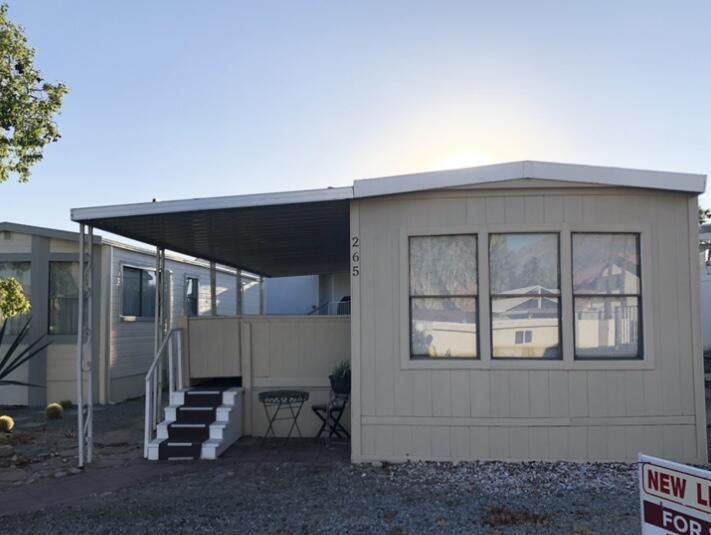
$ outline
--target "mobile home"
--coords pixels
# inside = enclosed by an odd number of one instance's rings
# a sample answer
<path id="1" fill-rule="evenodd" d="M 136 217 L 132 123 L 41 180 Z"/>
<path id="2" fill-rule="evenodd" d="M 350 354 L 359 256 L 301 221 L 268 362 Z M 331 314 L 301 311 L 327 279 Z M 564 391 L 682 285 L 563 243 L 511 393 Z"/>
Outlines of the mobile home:
<path id="1" fill-rule="evenodd" d="M 636 460 L 638 452 L 705 464 L 707 453 L 699 289 L 697 196 L 705 190 L 705 176 L 688 174 L 526 161 L 473 168 L 355 181 L 353 187 L 74 209 L 71 218 L 85 228 L 102 229 L 157 246 L 272 277 L 327 274 L 350 279 L 349 316 L 323 318 L 316 315 L 273 319 L 238 315 L 208 329 L 211 319 L 184 319 L 179 333 L 187 352 L 184 390 L 189 388 L 196 369 L 242 378 L 244 433 L 259 434 L 265 429 L 257 394 L 270 388 L 326 388 L 329 367 L 345 355 L 352 362 L 351 453 L 353 462 L 371 461 L 505 459 Z M 216 344 L 219 333 L 233 342 Z"/>
<path id="2" fill-rule="evenodd" d="M 43 353 L 15 372 L 13 379 L 45 386 L 41 388 L 6 386 L 0 389 L 0 405 L 44 405 L 47 401 L 76 400 L 75 362 L 79 282 L 77 253 L 79 237 L 77 233 L 0 221 L 0 277 L 13 276 L 21 282 L 32 305 L 29 341 L 46 335 L 50 344 Z M 94 242 L 96 268 L 94 272 L 95 279 L 93 328 L 98 335 L 93 340 L 93 353 L 98 373 L 94 376 L 96 401 L 100 403 L 116 402 L 143 395 L 145 374 L 154 354 L 155 251 L 96 236 Z M 216 265 L 214 307 L 209 263 L 178 255 L 170 255 L 165 262 L 170 275 L 169 296 L 172 323 L 182 316 L 233 315 L 237 313 L 238 299 L 236 270 Z M 258 276 L 243 272 L 240 308 L 245 314 L 260 314 L 262 310 Z M 26 319 L 20 317 L 10 320 L 7 331 L 12 336 Z"/>

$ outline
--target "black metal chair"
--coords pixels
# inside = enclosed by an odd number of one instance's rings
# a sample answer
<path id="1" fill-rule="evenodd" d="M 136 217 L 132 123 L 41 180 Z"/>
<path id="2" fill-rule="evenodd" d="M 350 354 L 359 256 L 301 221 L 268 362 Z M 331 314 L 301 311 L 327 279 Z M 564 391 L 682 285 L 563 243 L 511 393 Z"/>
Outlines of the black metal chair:
<path id="1" fill-rule="evenodd" d="M 323 422 L 315 438 L 320 438 L 328 427 L 328 438 L 333 438 L 334 436 L 339 439 L 350 438 L 349 432 L 340 422 L 341 419 L 350 401 L 350 393 L 337 393 L 330 391 L 328 403 L 314 404 L 311 408 L 314 414 Z"/>

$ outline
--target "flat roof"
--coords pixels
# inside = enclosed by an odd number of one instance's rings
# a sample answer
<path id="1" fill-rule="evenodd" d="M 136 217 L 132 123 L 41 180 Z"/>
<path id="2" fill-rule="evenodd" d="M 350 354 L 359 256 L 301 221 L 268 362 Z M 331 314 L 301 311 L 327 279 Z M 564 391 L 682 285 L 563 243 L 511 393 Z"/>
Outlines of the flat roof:
<path id="1" fill-rule="evenodd" d="M 706 175 L 545 162 L 522 161 L 459 169 L 355 180 L 352 186 L 307 190 L 113 205 L 71 209 L 72 220 L 136 240 L 266 276 L 281 276 L 344 272 L 349 270 L 350 200 L 430 190 L 531 179 L 595 185 L 652 189 L 698 194 L 705 190 Z"/>
<path id="2" fill-rule="evenodd" d="M 72 242 L 79 242 L 79 233 L 75 231 L 68 231 L 46 227 L 35 226 L 5 221 L 0 221 L 0 232 L 8 232 L 33 236 L 39 236 L 47 238 Z M 150 256 L 155 256 L 155 249 L 133 245 L 94 234 L 92 242 L 96 245 L 105 245 L 122 249 Z M 208 269 L 209 269 L 210 262 L 199 258 L 182 257 L 166 253 L 166 259 L 176 262 Z M 215 266 L 218 272 L 236 276 L 234 269 L 219 264 Z M 248 272 L 243 272 L 241 276 L 256 280 L 257 276 Z"/>
<path id="3" fill-rule="evenodd" d="M 354 184 L 354 197 L 358 198 L 397 194 L 434 189 L 466 186 L 526 179 L 535 179 L 598 185 L 668 190 L 699 194 L 704 192 L 707 175 L 598 166 L 532 161 L 521 161 L 458 169 L 356 180 Z"/>

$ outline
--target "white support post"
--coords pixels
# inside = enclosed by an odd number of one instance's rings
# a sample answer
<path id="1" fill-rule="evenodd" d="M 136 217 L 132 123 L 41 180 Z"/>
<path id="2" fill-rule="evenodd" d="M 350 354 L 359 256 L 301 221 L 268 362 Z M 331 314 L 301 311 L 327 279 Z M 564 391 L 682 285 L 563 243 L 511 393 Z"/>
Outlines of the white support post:
<path id="1" fill-rule="evenodd" d="M 216 287 L 217 283 L 216 270 L 216 263 L 211 261 L 209 265 L 210 285 L 210 293 L 211 313 L 212 317 L 217 315 L 217 292 Z"/>
<path id="2" fill-rule="evenodd" d="M 92 461 L 93 451 L 93 382 L 92 359 L 93 355 L 92 346 L 92 293 L 93 271 L 93 228 L 80 223 L 79 256 L 79 292 L 76 363 L 78 438 L 78 466 L 82 468 Z"/>
<path id="3" fill-rule="evenodd" d="M 237 268 L 236 277 L 236 315 L 241 316 L 243 313 L 243 287 L 242 270 L 238 269 Z"/>
<path id="4" fill-rule="evenodd" d="M 264 304 L 265 298 L 264 277 L 260 275 L 259 280 L 259 314 L 264 316 L 265 310 L 265 302 Z"/>
<path id="5" fill-rule="evenodd" d="M 166 334 L 166 318 L 165 305 L 166 301 L 165 282 L 165 250 L 159 246 L 156 248 L 155 295 L 154 328 L 154 353 L 156 355 L 160 347 Z M 163 376 L 162 362 L 159 362 L 157 370 L 153 377 L 152 428 L 155 428 L 159 420 L 162 407 L 162 398 Z"/>

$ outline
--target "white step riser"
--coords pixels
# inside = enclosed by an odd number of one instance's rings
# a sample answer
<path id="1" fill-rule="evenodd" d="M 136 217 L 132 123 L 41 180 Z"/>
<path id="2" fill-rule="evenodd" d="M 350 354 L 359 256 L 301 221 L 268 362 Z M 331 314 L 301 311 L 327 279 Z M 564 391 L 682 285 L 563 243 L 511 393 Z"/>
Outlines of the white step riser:
<path id="1" fill-rule="evenodd" d="M 231 410 L 233 409 L 234 405 L 228 406 L 225 405 L 217 407 L 216 418 L 219 421 L 225 421 L 229 420 L 229 415 Z M 169 406 L 165 408 L 165 423 L 171 423 L 177 421 L 177 410 L 178 406 Z"/>
<path id="2" fill-rule="evenodd" d="M 222 395 L 222 404 L 232 406 L 235 404 L 235 398 L 242 389 L 231 389 L 226 391 Z M 176 391 L 171 394 L 170 403 L 171 406 L 182 406 L 185 402 L 185 390 L 181 391 Z"/>

